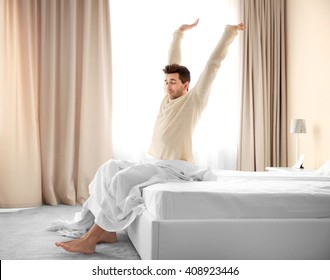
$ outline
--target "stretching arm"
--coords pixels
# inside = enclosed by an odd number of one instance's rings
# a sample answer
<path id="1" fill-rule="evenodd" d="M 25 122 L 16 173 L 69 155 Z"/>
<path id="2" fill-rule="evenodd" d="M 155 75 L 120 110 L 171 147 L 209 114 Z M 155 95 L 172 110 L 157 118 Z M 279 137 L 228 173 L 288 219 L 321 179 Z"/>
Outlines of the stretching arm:
<path id="1" fill-rule="evenodd" d="M 184 24 L 179 27 L 179 29 L 174 32 L 173 37 L 172 43 L 171 43 L 168 56 L 168 64 L 181 64 L 182 59 L 181 58 L 181 43 L 183 36 L 184 32 L 193 28 L 198 25 L 199 19 L 197 19 L 194 23 L 190 24 Z"/>
<path id="2" fill-rule="evenodd" d="M 239 30 L 244 30 L 244 24 L 237 25 L 227 25 L 223 34 L 211 55 L 208 60 L 205 67 L 198 80 L 195 86 L 195 92 L 201 104 L 202 108 L 205 108 L 208 100 L 211 89 L 212 84 L 220 67 L 221 63 L 227 55 L 228 49 L 230 45 L 235 38 Z"/>

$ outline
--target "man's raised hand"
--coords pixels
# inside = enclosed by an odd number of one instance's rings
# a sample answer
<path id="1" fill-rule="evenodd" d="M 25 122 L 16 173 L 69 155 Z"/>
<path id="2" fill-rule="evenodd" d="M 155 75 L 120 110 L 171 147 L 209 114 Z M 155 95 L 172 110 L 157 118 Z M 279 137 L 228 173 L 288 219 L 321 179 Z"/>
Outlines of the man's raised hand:
<path id="1" fill-rule="evenodd" d="M 241 31 L 245 30 L 245 27 L 244 23 L 241 23 L 237 25 L 227 25 L 227 27 L 231 28 L 237 31 Z"/>
<path id="2" fill-rule="evenodd" d="M 199 19 L 197 19 L 194 23 L 190 24 L 184 24 L 179 27 L 179 30 L 183 32 L 191 29 L 197 26 L 197 25 L 199 21 Z"/>

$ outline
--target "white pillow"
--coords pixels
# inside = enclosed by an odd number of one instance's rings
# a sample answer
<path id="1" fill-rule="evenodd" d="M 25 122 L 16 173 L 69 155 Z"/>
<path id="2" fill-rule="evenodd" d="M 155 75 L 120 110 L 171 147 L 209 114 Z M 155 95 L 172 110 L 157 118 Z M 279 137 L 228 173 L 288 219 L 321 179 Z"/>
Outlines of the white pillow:
<path id="1" fill-rule="evenodd" d="M 322 175 L 330 176 L 330 160 L 327 161 L 316 171 Z"/>

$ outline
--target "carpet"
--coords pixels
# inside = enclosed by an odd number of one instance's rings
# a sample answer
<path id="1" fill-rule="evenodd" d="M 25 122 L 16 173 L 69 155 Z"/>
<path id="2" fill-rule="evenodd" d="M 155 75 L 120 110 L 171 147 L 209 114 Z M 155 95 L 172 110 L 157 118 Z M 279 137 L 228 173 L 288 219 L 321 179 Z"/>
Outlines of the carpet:
<path id="1" fill-rule="evenodd" d="M 47 226 L 53 221 L 57 219 L 72 219 L 75 213 L 80 211 L 81 206 L 60 205 L 56 206 L 43 205 L 39 207 L 16 211 L 6 212 L 0 212 L 0 259 L 3 260 L 92 260 L 139 260 L 140 257 L 128 237 L 125 231 L 117 233 L 118 238 L 118 242 L 111 244 L 98 244 L 96 248 L 96 253 L 92 254 L 69 253 L 53 244 L 57 241 L 64 241 L 69 239 L 47 230 Z"/>

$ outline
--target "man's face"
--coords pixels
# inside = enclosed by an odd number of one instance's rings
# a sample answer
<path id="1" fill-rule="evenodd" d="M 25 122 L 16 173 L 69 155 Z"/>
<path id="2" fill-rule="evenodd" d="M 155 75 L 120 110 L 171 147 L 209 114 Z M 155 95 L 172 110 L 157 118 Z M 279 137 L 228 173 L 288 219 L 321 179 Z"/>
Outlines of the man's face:
<path id="1" fill-rule="evenodd" d="M 179 74 L 177 73 L 173 73 L 169 74 L 166 74 L 165 77 L 164 85 L 167 93 L 168 94 L 170 99 L 175 99 L 185 94 L 188 88 L 189 83 L 187 82 L 183 84 L 179 78 Z"/>

